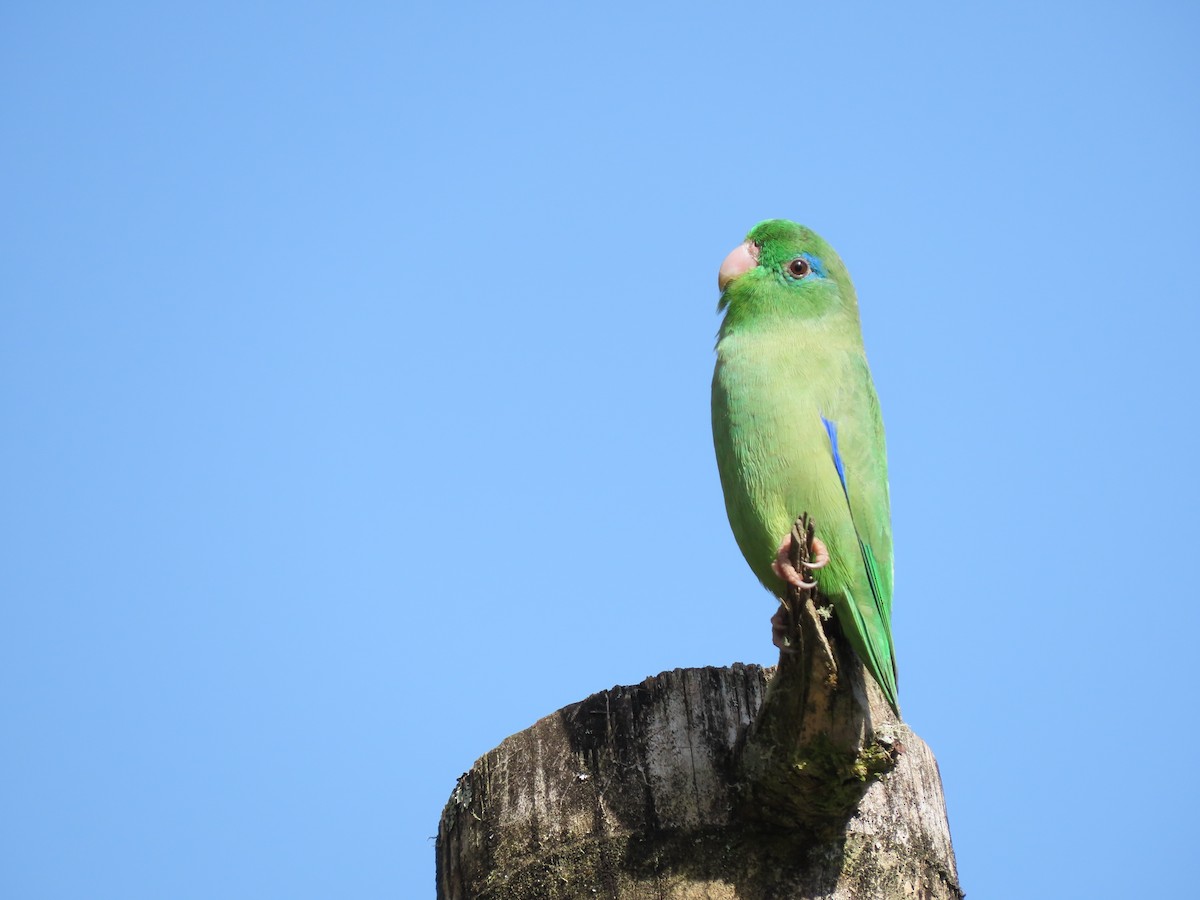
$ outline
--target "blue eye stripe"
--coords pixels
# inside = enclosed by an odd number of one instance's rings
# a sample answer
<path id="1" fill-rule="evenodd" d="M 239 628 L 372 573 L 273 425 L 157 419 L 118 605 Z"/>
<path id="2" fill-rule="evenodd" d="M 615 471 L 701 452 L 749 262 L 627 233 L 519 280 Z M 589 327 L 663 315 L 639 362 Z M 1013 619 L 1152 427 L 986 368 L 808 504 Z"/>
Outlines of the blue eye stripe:
<path id="1" fill-rule="evenodd" d="M 826 271 L 823 262 L 817 257 L 805 252 L 800 255 L 808 261 L 812 269 L 812 273 L 822 278 L 827 277 Z"/>
<path id="2" fill-rule="evenodd" d="M 781 265 L 777 271 L 777 276 L 782 281 L 793 284 L 802 280 L 819 279 L 827 279 L 827 273 L 823 261 L 818 257 L 806 252 L 802 252 L 792 257 Z M 807 269 L 803 273 L 791 271 L 792 266 L 796 265 L 802 259 L 807 265 Z"/>

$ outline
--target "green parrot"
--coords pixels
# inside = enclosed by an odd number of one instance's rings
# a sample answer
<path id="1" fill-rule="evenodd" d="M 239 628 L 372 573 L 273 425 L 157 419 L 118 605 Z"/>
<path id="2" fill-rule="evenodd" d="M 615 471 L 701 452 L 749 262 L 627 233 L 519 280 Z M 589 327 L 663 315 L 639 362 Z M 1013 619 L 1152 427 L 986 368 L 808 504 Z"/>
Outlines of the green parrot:
<path id="1" fill-rule="evenodd" d="M 718 336 L 712 398 L 714 444 L 730 525 L 743 555 L 762 584 L 778 598 L 786 596 L 786 582 L 804 583 L 787 559 L 792 523 L 804 511 L 813 516 L 820 540 L 813 547 L 821 592 L 829 599 L 848 639 L 899 716 L 891 620 L 893 564 L 885 441 L 879 405 L 863 348 L 856 294 L 844 264 L 832 248 L 810 229 L 787 220 L 775 219 L 758 223 L 720 267 L 718 310 L 724 313 Z"/>

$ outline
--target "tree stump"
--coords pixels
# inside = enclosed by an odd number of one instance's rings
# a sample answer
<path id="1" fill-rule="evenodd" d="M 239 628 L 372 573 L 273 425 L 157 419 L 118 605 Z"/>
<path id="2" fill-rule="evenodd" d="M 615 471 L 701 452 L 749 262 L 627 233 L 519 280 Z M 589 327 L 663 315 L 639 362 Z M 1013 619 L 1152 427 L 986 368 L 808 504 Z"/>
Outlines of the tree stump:
<path id="1" fill-rule="evenodd" d="M 700 900 L 784 900 L 961 899 L 938 767 L 928 747 L 897 718 L 813 590 L 791 590 L 774 622 L 784 651 L 776 669 L 736 664 L 728 668 L 676 669 L 633 686 L 612 688 L 570 705 L 503 741 L 460 778 L 441 816 L 437 845 L 438 900 Z M 798 522 L 792 563 L 803 567 L 812 534 L 810 522 Z"/>
<path id="2" fill-rule="evenodd" d="M 894 769 L 884 777 L 866 775 L 863 795 L 839 834 L 821 834 L 805 827 L 781 827 L 746 811 L 755 794 L 739 777 L 741 755 L 768 691 L 772 670 L 738 664 L 729 668 L 677 669 L 627 687 L 614 687 L 563 709 L 502 742 L 461 777 L 443 813 L 437 843 L 438 900 L 516 900 L 586 898 L 645 900 L 796 898 L 957 900 L 961 898 L 937 765 L 927 746 L 902 724 L 894 728 L 895 739 L 901 746 Z"/>

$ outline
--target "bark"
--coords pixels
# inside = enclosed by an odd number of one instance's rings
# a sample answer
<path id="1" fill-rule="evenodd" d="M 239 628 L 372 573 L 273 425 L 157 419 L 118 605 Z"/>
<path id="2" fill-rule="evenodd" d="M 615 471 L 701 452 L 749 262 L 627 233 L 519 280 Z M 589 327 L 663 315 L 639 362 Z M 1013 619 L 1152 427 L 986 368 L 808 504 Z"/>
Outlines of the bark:
<path id="1" fill-rule="evenodd" d="M 791 591 L 779 618 L 785 651 L 776 669 L 736 664 L 728 668 L 676 669 L 632 686 L 611 688 L 561 710 L 502 742 L 460 778 L 442 815 L 437 842 L 438 900 L 593 900 L 655 900 L 804 898 L 960 900 L 959 888 L 937 763 L 927 746 L 896 717 L 813 592 Z M 812 530 L 807 521 L 796 534 L 802 566 Z"/>

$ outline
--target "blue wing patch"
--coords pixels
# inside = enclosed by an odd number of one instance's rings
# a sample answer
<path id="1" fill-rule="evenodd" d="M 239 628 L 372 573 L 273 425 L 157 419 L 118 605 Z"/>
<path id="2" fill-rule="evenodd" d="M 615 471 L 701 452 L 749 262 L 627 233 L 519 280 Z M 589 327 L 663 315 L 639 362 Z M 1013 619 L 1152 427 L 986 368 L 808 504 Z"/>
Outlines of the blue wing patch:
<path id="1" fill-rule="evenodd" d="M 848 504 L 849 504 L 849 494 L 845 474 L 844 465 L 838 448 L 837 427 L 835 423 L 821 415 L 821 419 L 829 436 L 834 463 Z"/>

